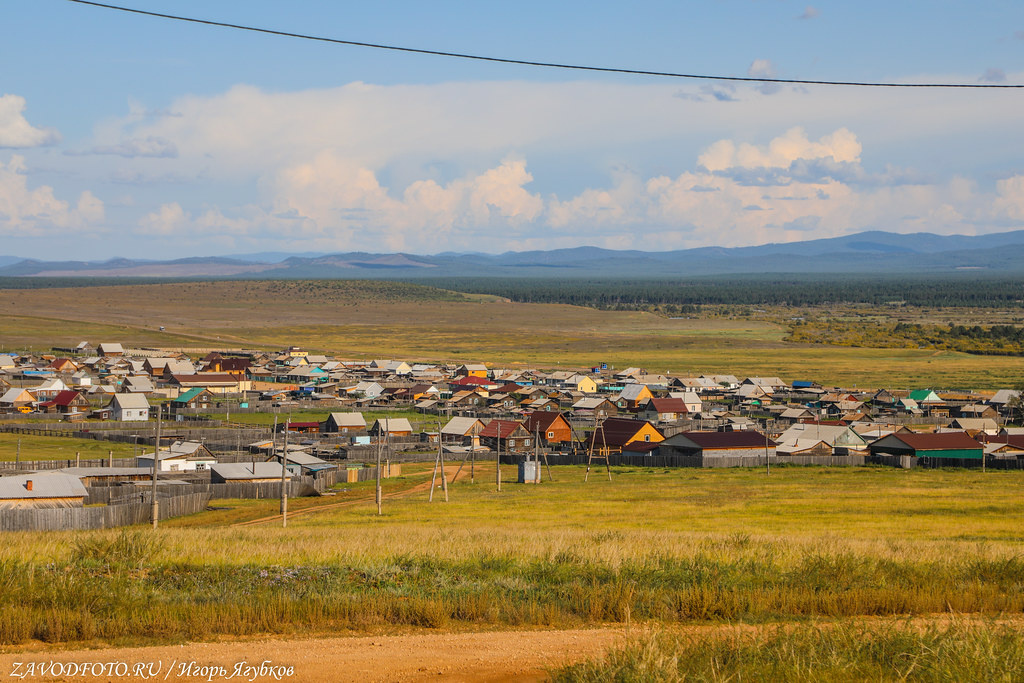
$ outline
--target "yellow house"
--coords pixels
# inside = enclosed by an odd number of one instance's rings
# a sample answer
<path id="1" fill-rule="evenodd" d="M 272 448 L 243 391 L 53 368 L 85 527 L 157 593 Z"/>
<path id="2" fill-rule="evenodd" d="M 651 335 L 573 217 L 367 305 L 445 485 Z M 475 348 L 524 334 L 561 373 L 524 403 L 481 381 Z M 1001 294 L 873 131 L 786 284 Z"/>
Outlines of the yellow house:
<path id="1" fill-rule="evenodd" d="M 464 364 L 457 369 L 455 374 L 471 377 L 487 378 L 488 374 L 488 370 L 486 366 L 482 364 Z"/>

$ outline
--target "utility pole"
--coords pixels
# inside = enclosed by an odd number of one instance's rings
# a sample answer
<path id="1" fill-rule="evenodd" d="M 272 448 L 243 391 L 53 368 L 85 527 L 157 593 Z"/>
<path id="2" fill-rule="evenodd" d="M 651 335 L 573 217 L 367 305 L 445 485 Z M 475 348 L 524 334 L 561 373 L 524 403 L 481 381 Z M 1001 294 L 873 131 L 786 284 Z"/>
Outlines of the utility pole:
<path id="1" fill-rule="evenodd" d="M 769 443 L 769 423 L 767 419 L 765 421 L 765 442 L 766 464 L 766 474 L 770 476 L 770 466 Z"/>
<path id="2" fill-rule="evenodd" d="M 281 498 L 280 509 L 282 517 L 282 526 L 287 527 L 287 513 L 288 497 L 286 477 L 287 473 L 288 445 L 290 418 L 287 418 L 285 425 L 284 444 L 281 462 L 282 466 L 281 485 Z"/>
<path id="3" fill-rule="evenodd" d="M 496 476 L 497 492 L 501 492 L 501 472 L 500 468 L 501 446 L 501 421 L 498 419 L 497 434 L 497 447 L 496 470 Z"/>
<path id="4" fill-rule="evenodd" d="M 151 515 L 152 527 L 155 531 L 158 527 L 159 515 L 159 510 L 157 496 L 157 490 L 161 436 L 161 420 L 162 404 L 157 404 L 157 416 L 155 446 L 152 475 L 151 504 Z"/>
<path id="5" fill-rule="evenodd" d="M 382 515 L 382 489 L 381 480 L 382 474 L 381 470 L 382 466 L 382 446 L 383 444 L 381 430 L 381 421 L 378 419 L 378 435 L 376 461 L 376 481 L 375 498 L 377 506 L 378 515 Z M 386 434 L 387 427 L 383 427 Z"/>

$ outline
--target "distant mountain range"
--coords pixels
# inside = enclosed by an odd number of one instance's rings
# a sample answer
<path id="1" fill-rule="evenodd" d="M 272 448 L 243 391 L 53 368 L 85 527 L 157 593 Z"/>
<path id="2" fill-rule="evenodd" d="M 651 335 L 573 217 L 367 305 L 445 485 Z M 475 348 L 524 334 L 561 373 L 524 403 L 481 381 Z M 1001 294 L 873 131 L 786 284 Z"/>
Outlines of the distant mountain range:
<path id="1" fill-rule="evenodd" d="M 1024 230 L 978 236 L 942 236 L 928 233 L 902 234 L 873 231 L 836 238 L 736 248 L 713 247 L 657 252 L 605 249 L 590 247 L 496 254 L 443 253 L 429 256 L 398 253 L 279 254 L 273 252 L 220 257 L 197 257 L 163 261 L 119 258 L 100 262 L 76 261 L 44 261 L 0 255 L 0 277 L 258 278 L 262 279 L 335 278 L 390 279 L 432 277 L 588 277 L 643 278 L 767 273 L 920 274 L 943 274 L 974 271 L 980 274 L 1024 274 Z"/>

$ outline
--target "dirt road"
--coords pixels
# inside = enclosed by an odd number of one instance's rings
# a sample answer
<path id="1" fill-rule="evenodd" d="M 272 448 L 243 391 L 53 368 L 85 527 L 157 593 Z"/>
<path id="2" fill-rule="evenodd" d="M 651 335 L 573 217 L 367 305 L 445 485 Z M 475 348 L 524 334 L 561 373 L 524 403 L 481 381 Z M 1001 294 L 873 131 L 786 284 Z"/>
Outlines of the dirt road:
<path id="1" fill-rule="evenodd" d="M 170 681 L 293 681 L 302 683 L 447 681 L 529 682 L 546 680 L 546 669 L 602 653 L 610 646 L 624 641 L 623 629 L 604 628 L 589 630 L 512 631 L 302 639 L 270 639 L 223 643 L 193 643 L 188 645 L 0 654 L 0 680 L 51 681 L 114 681 L 147 680 Z M 98 667 L 79 667 L 78 676 L 72 667 L 86 663 L 105 663 L 111 673 L 105 673 Z M 259 667 L 265 660 L 273 671 L 266 667 L 260 676 Z M 40 667 L 55 662 L 43 676 Z"/>

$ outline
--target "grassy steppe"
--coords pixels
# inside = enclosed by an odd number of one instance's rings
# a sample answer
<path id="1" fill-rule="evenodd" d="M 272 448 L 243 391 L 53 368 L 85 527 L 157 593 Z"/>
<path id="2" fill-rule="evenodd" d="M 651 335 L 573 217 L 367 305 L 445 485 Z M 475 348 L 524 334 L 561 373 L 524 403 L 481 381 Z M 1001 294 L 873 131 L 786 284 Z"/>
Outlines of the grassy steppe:
<path id="1" fill-rule="evenodd" d="M 760 470 L 729 471 L 616 469 L 612 483 L 599 476 L 584 485 L 581 467 L 555 467 L 556 481 L 531 486 L 508 483 L 514 471 L 506 467 L 504 491 L 494 492 L 493 465 L 480 464 L 476 483 L 453 484 L 450 503 L 426 503 L 426 494 L 387 501 L 381 518 L 370 503 L 296 516 L 284 530 L 272 522 L 257 527 L 231 527 L 230 523 L 276 513 L 276 501 L 215 502 L 224 509 L 168 522 L 155 534 L 149 530 L 6 535 L 0 551 L 0 641 L 13 644 L 36 638 L 49 642 L 171 640 L 257 633 L 316 633 L 349 629 L 366 631 L 399 626 L 449 628 L 534 625 L 565 626 L 631 620 L 673 624 L 697 622 L 777 622 L 954 612 L 995 617 L 1024 611 L 1024 559 L 1020 556 L 1024 511 L 1020 498 L 1024 473 L 782 467 L 767 476 Z M 303 501 L 303 507 L 332 503 L 373 490 L 365 484 L 345 486 L 339 497 Z M 409 469 L 411 476 L 387 481 L 390 491 L 424 481 L 425 469 Z"/>
<path id="2" fill-rule="evenodd" d="M 636 311 L 607 311 L 557 304 L 523 304 L 399 283 L 324 282 L 221 282 L 92 287 L 86 297 L 71 289 L 0 290 L 0 316 L 4 316 L 1 340 L 7 349 L 75 344 L 84 339 L 180 348 L 237 347 L 279 348 L 298 344 L 311 350 L 351 358 L 391 357 L 430 361 L 480 361 L 495 366 L 584 367 L 604 361 L 618 367 L 639 366 L 654 372 L 772 375 L 847 385 L 896 388 L 931 387 L 984 389 L 1017 386 L 1023 365 L 1020 358 L 974 355 L 927 349 L 868 349 L 785 342 L 786 329 L 768 321 L 742 319 L 671 319 Z"/>
<path id="3" fill-rule="evenodd" d="M 47 460 L 74 460 L 77 452 L 83 459 L 105 459 L 112 450 L 114 458 L 132 457 L 141 452 L 145 445 L 141 445 L 136 450 L 133 444 L 63 437 L 53 437 L 6 433 L 0 433 L 0 461 L 15 461 L 18 456 L 20 440 L 20 461 Z M 151 436 L 153 426 L 147 425 L 139 430 L 141 436 Z"/>

